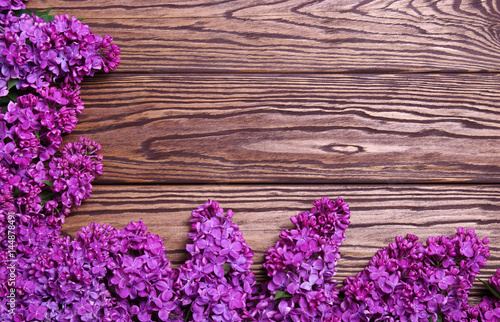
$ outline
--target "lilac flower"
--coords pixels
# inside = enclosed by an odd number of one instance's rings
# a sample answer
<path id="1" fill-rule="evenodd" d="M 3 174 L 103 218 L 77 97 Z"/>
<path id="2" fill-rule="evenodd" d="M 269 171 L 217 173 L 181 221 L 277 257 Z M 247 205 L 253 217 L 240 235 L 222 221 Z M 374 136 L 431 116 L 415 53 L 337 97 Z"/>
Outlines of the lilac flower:
<path id="1" fill-rule="evenodd" d="M 391 274 L 389 277 L 383 276 L 378 279 L 378 284 L 380 288 L 384 293 L 388 293 L 389 294 L 393 292 L 398 284 L 399 280 L 399 278 L 397 274 Z"/>
<path id="2" fill-rule="evenodd" d="M 407 235 L 406 238 L 397 237 L 395 242 L 381 250 L 372 259 L 369 266 L 355 277 L 346 278 L 342 290 L 345 294 L 337 316 L 341 316 L 343 320 L 348 320 L 351 316 L 358 320 L 363 312 L 364 320 L 373 320 L 389 318 L 404 321 L 418 321 L 425 319 L 437 320 L 438 314 L 445 321 L 463 321 L 470 307 L 467 301 L 469 290 L 480 267 L 484 267 L 486 259 L 489 255 L 488 240 L 478 240 L 473 230 L 467 230 L 459 228 L 454 236 L 429 237 L 426 248 L 415 235 Z M 463 248 L 470 249 L 464 252 Z"/>
<path id="3" fill-rule="evenodd" d="M 9 10 L 16 10 L 25 9 L 25 5 L 24 4 L 25 0 L 0 0 L 0 11 Z"/>
<path id="4" fill-rule="evenodd" d="M 38 91 L 46 87 L 53 81 L 75 85 L 80 83 L 84 76 L 93 76 L 98 69 L 107 72 L 115 69 L 120 61 L 119 55 L 120 51 L 117 45 L 112 43 L 112 39 L 108 34 L 104 38 L 92 33 L 88 27 L 74 17 L 70 18 L 66 15 L 54 17 L 54 21 L 48 22 L 34 15 L 23 14 L 18 18 L 14 16 L 8 16 L 4 22 L 3 32 L 0 36 L 0 61 L 2 65 L 3 82 L 13 79 L 20 79 L 16 85 L 17 89 L 33 88 Z M 8 5 L 0 3 L 0 7 L 8 7 Z M 5 93 L 5 88 L 0 92 Z"/>
<path id="5" fill-rule="evenodd" d="M 16 146 L 15 145 L 13 142 L 9 142 L 5 144 L 3 141 L 0 141 L 0 162 L 2 159 L 4 160 L 8 163 L 6 164 L 11 164 L 12 162 L 12 157 L 13 159 L 12 153 L 15 149 Z"/>
<path id="6" fill-rule="evenodd" d="M 19 97 L 2 107 L 0 118 L 0 261 L 2 267 L 7 267 L 8 250 L 15 249 L 18 276 L 15 284 L 19 292 L 16 304 L 19 308 L 16 320 L 38 321 L 47 320 L 92 321 L 96 319 L 103 321 L 119 320 L 118 316 L 127 319 L 130 305 L 116 296 L 119 292 L 106 280 L 114 274 L 113 268 L 124 270 L 118 259 L 124 255 L 113 250 L 129 251 L 124 245 L 130 236 L 99 225 L 86 229 L 73 241 L 60 236 L 61 225 L 70 208 L 90 196 L 92 181 L 102 172 L 101 157 L 98 153 L 100 145 L 82 137 L 78 143 L 67 145 L 56 159 L 55 154 L 62 146 L 62 134 L 73 130 L 83 109 L 78 84 L 84 76 L 92 74 L 98 69 L 105 69 L 100 65 L 94 65 L 92 70 L 82 68 L 84 61 L 74 49 L 91 41 L 94 47 L 101 45 L 81 22 L 64 17 L 58 18 L 59 22 L 66 22 L 71 31 L 55 28 L 56 23 L 48 23 L 35 15 L 24 14 L 17 18 L 12 11 L 25 7 L 22 1 L 0 1 L 1 14 L 0 29 L 0 96 L 8 95 L 13 80 Z M 168 269 L 168 262 L 160 257 L 145 259 L 149 263 L 147 273 L 138 272 L 138 276 L 148 276 L 147 283 L 134 276 L 126 276 L 136 282 L 129 290 L 136 300 L 146 295 L 148 285 L 154 285 L 156 276 L 164 278 L 173 271 Z M 5 227 L 15 221 L 16 244 L 9 244 Z M 6 313 L 7 306 L 0 304 L 0 321 L 11 321 L 15 316 Z M 56 66 L 59 51 L 63 53 L 68 66 Z M 0 270 L 0 285 L 6 285 L 7 275 Z M 109 55 L 107 48 L 94 51 L 95 55 Z M 108 37 L 104 45 L 119 51 Z M 162 254 L 161 246 L 154 242 L 156 254 Z M 115 66 L 119 58 L 102 63 Z M 0 294 L 5 299 L 6 289 L 1 287 Z M 151 312 L 157 312 L 157 307 L 152 307 Z"/>
<path id="7" fill-rule="evenodd" d="M 296 225 L 296 229 L 282 231 L 280 235 L 281 239 L 266 254 L 266 261 L 264 265 L 271 280 L 263 284 L 261 293 L 254 296 L 250 314 L 255 320 L 270 321 L 326 321 L 334 319 L 334 307 L 339 304 L 338 299 L 337 282 L 334 278 L 336 273 L 335 268 L 337 261 L 340 256 L 339 251 L 340 244 L 345 238 L 344 230 L 348 227 L 350 214 L 349 208 L 343 200 L 339 198 L 335 201 L 323 198 L 314 202 L 310 212 L 303 212 L 290 219 Z M 259 302 L 268 303 L 263 307 Z"/>
<path id="8" fill-rule="evenodd" d="M 456 280 L 457 279 L 453 276 L 447 275 L 446 274 L 444 270 L 438 270 L 435 274 L 430 277 L 430 281 L 433 283 L 438 283 L 438 287 L 443 290 L 448 289 L 449 286 L 454 284 Z"/>
<path id="9" fill-rule="evenodd" d="M 47 311 L 47 307 L 42 305 L 38 305 L 30 304 L 28 307 L 28 312 L 27 319 L 28 321 L 35 320 L 39 320 L 41 321 L 45 319 L 45 312 Z"/>
<path id="10" fill-rule="evenodd" d="M 223 210 L 216 201 L 209 200 L 206 204 L 193 211 L 191 220 L 193 232 L 189 234 L 191 243 L 186 246 L 189 256 L 185 264 L 177 269 L 178 278 L 174 284 L 176 295 L 181 301 L 182 317 L 192 316 L 195 321 L 203 321 L 211 319 L 219 321 L 240 321 L 248 317 L 247 302 L 250 296 L 256 291 L 254 274 L 250 269 L 252 262 L 253 253 L 243 238 L 238 226 L 230 218 L 234 215 L 230 209 L 225 215 Z"/>
<path id="11" fill-rule="evenodd" d="M 467 314 L 469 320 L 475 322 L 481 322 L 485 321 L 490 322 L 496 322 L 500 321 L 500 267 L 493 276 L 489 280 L 487 283 L 489 288 L 492 293 L 483 297 L 480 303 L 468 309 Z"/>

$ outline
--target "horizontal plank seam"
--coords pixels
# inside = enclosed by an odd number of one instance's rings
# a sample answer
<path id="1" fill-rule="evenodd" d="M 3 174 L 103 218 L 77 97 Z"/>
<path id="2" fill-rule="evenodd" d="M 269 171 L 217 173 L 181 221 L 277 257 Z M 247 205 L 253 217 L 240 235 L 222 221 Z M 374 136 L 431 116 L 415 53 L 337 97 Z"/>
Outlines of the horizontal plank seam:
<path id="1" fill-rule="evenodd" d="M 179 75 L 179 74 L 188 76 L 191 75 L 427 75 L 454 75 L 458 74 L 463 75 L 491 75 L 500 74 L 500 70 L 482 71 L 446 70 L 414 71 L 396 70 L 363 70 L 341 71 L 296 71 L 292 70 L 288 71 L 271 71 L 267 72 L 259 71 L 242 71 L 238 72 L 232 71 L 165 71 L 158 71 L 152 70 L 147 72 L 141 71 L 120 71 L 119 68 L 113 72 L 114 74 L 133 75 Z M 103 73 L 95 75 L 98 76 L 107 76 Z"/>
<path id="2" fill-rule="evenodd" d="M 459 182 L 461 181 L 452 182 L 446 181 L 448 182 L 399 182 L 395 183 L 359 182 L 342 182 L 326 183 L 304 182 L 223 182 L 206 183 L 202 182 L 196 183 L 197 182 L 188 183 L 184 182 L 180 183 L 170 182 L 171 183 L 161 182 L 102 182 L 94 182 L 92 186 L 163 186 L 161 187 L 170 186 L 239 186 L 348 186 L 346 185 L 355 186 L 380 186 L 384 187 L 391 186 L 417 186 L 415 185 L 424 186 L 495 186 L 500 185 L 500 182 Z"/>

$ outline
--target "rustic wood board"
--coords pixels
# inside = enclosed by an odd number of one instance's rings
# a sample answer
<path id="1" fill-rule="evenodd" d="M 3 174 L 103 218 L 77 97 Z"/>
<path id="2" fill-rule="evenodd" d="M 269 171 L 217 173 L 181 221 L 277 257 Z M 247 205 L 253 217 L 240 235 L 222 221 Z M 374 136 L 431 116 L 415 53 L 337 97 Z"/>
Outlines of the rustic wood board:
<path id="1" fill-rule="evenodd" d="M 140 4 L 134 1 L 89 1 L 34 1 L 29 5 L 35 8 L 55 7 L 54 13 L 63 13 L 86 17 L 85 23 L 89 24 L 95 33 L 112 35 L 121 47 L 123 62 L 119 69 L 124 72 L 325 72 L 365 72 L 500 71 L 500 10 L 496 1 L 411 1 L 407 0 L 387 1 L 272 1 L 266 5 L 259 1 L 151 1 Z"/>
<path id="2" fill-rule="evenodd" d="M 165 183 L 220 182 L 345 182 L 500 182 L 500 111 L 496 105 L 500 100 L 500 75 L 490 74 L 320 75 L 205 75 L 142 75 L 117 74 L 88 81 L 84 86 L 83 97 L 87 107 L 75 132 L 66 140 L 76 140 L 79 135 L 86 135 L 102 143 L 106 170 L 101 182 L 142 182 Z"/>
<path id="3" fill-rule="evenodd" d="M 481 278 L 488 279 L 500 266 L 500 223 L 498 219 L 500 208 L 500 188 L 496 185 L 176 185 L 125 185 L 121 186 L 96 186 L 92 196 L 79 210 L 68 217 L 64 226 L 64 233 L 74 236 L 81 227 L 92 222 L 99 222 L 122 228 L 131 221 L 143 220 L 152 233 L 160 235 L 164 240 L 168 257 L 176 267 L 188 257 L 185 247 L 190 226 L 191 210 L 210 199 L 217 200 L 225 210 L 232 209 L 235 214 L 233 219 L 240 227 L 247 242 L 255 252 L 253 268 L 260 280 L 265 279 L 265 272 L 261 267 L 265 251 L 276 243 L 280 230 L 293 228 L 289 217 L 311 208 L 314 200 L 324 196 L 331 198 L 342 197 L 351 207 L 351 224 L 346 232 L 347 238 L 341 249 L 342 258 L 339 262 L 339 280 L 352 276 L 364 268 L 376 251 L 392 242 L 395 237 L 409 233 L 417 235 L 423 242 L 428 236 L 453 235 L 458 227 L 473 228 L 480 238 L 489 237 L 491 256 L 488 261 L 488 266 L 482 270 Z M 479 284 L 474 294 L 478 295 L 482 289 Z"/>

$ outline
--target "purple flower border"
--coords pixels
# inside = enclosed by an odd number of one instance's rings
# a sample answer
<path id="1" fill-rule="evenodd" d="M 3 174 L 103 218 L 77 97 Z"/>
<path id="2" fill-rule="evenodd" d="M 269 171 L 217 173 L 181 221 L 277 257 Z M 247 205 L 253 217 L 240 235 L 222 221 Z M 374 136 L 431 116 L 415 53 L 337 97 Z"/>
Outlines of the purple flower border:
<path id="1" fill-rule="evenodd" d="M 109 35 L 103 37 L 93 34 L 88 27 L 74 17 L 27 14 L 22 0 L 0 0 L 0 94 L 2 110 L 0 114 L 0 250 L 0 321 L 358 321 L 500 321 L 500 270 L 485 284 L 491 292 L 478 305 L 469 306 L 468 298 L 473 282 L 489 256 L 488 239 L 478 239 L 473 230 L 458 229 L 454 236 L 429 237 L 424 245 L 416 236 L 396 237 L 395 242 L 377 252 L 365 269 L 339 286 L 335 276 L 340 247 L 349 224 L 350 210 L 344 200 L 323 198 L 314 202 L 312 209 L 291 218 L 294 228 L 282 231 L 276 245 L 267 251 L 264 266 L 270 279 L 258 285 L 251 269 L 253 253 L 238 227 L 232 220 L 233 211 L 224 212 L 216 201 L 209 201 L 192 212 L 187 261 L 177 268 L 171 268 L 163 242 L 159 236 L 151 234 L 141 221 L 131 223 L 121 230 L 95 223 L 83 228 L 74 240 L 61 235 L 61 226 L 72 208 L 91 196 L 93 180 L 102 173 L 100 145 L 86 137 L 62 147 L 62 134 L 72 132 L 83 109 L 79 85 L 85 76 L 92 76 L 98 71 L 110 72 L 118 66 L 120 50 Z"/>

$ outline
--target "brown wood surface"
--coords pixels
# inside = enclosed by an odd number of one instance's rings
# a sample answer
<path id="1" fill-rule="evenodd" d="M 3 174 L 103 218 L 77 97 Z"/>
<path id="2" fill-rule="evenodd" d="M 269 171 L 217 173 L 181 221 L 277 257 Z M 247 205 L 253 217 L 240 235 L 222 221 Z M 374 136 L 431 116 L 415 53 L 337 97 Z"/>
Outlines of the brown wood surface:
<path id="1" fill-rule="evenodd" d="M 300 0 L 280 1 L 157 1 L 69 1 L 32 1 L 32 8 L 55 7 L 54 13 L 64 13 L 88 18 L 85 22 L 92 26 L 94 31 L 101 34 L 110 33 L 121 46 L 123 61 L 120 70 L 124 72 L 271 72 L 340 72 L 477 71 L 500 71 L 500 9 L 497 1 L 459 0 L 417 1 L 404 0 L 382 1 L 335 0 L 321 1 Z"/>
<path id="2" fill-rule="evenodd" d="M 500 111 L 497 106 L 500 99 L 500 76 L 496 74 L 316 75 L 140 75 L 121 74 L 89 80 L 84 87 L 84 99 L 87 107 L 77 129 L 68 140 L 74 140 L 83 134 L 103 143 L 106 170 L 101 182 L 143 182 L 166 183 L 219 182 L 336 182 L 430 182 L 451 181 L 474 182 L 500 182 Z"/>
<path id="3" fill-rule="evenodd" d="M 422 237 L 454 233 L 459 226 L 475 229 L 480 237 L 490 237 L 491 258 L 480 276 L 486 280 L 500 265 L 500 108 L 500 2 L 493 0 L 182 0 L 31 0 L 28 7 L 43 9 L 53 6 L 53 13 L 82 16 L 96 34 L 111 34 L 122 49 L 122 63 L 117 71 L 86 80 L 81 91 L 86 108 L 74 133 L 66 141 L 85 135 L 102 143 L 106 173 L 95 183 L 93 196 L 68 218 L 63 232 L 73 236 L 80 227 L 95 221 L 122 227 L 131 220 L 143 219 L 153 233 L 163 236 L 170 260 L 177 266 L 186 259 L 185 245 L 190 211 L 210 198 L 235 211 L 234 219 L 257 254 L 254 268 L 260 280 L 265 276 L 260 266 L 265 250 L 276 242 L 280 230 L 292 227 L 288 217 L 310 208 L 314 198 L 342 196 L 352 207 L 351 222 L 338 267 L 340 280 L 361 270 L 380 247 L 387 245 L 397 235 L 416 234 Z M 471 301 L 477 301 L 485 289 L 476 284 Z"/>

